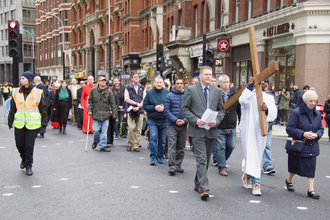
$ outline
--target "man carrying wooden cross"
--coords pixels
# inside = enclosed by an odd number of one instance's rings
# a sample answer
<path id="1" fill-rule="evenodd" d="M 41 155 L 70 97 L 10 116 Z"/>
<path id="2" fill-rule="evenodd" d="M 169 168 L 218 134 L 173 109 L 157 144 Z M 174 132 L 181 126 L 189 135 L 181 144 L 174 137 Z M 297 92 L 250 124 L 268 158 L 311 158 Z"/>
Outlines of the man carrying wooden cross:
<path id="1" fill-rule="evenodd" d="M 251 55 L 254 79 L 250 79 L 249 83 L 242 93 L 239 99 L 241 106 L 241 118 L 239 127 L 241 136 L 244 157 L 242 163 L 242 170 L 244 173 L 242 177 L 243 184 L 245 188 L 252 188 L 252 194 L 259 197 L 261 194 L 260 186 L 261 164 L 267 139 L 267 122 L 274 121 L 277 115 L 277 109 L 273 97 L 262 91 L 261 84 L 264 75 L 269 75 L 278 70 L 278 63 L 275 62 L 260 73 L 259 63 L 258 59 L 254 27 L 249 28 L 250 47 Z"/>

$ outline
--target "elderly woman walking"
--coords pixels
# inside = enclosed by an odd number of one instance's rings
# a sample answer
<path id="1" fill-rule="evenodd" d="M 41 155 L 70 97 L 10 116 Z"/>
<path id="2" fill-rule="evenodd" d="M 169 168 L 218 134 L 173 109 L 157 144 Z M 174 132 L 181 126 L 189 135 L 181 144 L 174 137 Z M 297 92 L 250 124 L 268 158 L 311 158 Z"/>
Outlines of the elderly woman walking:
<path id="1" fill-rule="evenodd" d="M 300 176 L 308 178 L 308 189 L 307 196 L 317 200 L 321 197 L 314 192 L 314 181 L 316 165 L 316 158 L 319 154 L 319 145 L 318 140 L 322 137 L 324 130 L 321 120 L 320 112 L 315 109 L 318 96 L 315 91 L 310 90 L 305 92 L 303 96 L 303 103 L 299 107 L 292 111 L 286 129 L 287 134 L 294 140 L 304 144 L 301 152 L 289 150 L 287 148 L 288 160 L 288 168 L 289 176 L 285 181 L 288 191 L 294 191 L 292 180 L 294 175 L 297 174 Z"/>

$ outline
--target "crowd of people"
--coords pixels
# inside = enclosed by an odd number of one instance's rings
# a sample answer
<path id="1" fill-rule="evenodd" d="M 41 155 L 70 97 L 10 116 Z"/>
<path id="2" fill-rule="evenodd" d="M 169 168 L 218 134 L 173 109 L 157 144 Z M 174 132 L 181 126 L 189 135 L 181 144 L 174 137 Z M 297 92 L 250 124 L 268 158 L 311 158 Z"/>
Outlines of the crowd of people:
<path id="1" fill-rule="evenodd" d="M 93 134 L 92 150 L 98 148 L 104 152 L 110 152 L 115 139 L 127 138 L 126 151 L 140 152 L 140 139 L 143 132 L 149 141 L 150 157 L 149 165 L 164 164 L 164 158 L 168 158 L 168 172 L 170 176 L 184 172 L 182 165 L 187 136 L 196 159 L 195 191 L 199 193 L 202 200 L 207 200 L 209 196 L 209 188 L 207 172 L 213 154 L 213 165 L 218 167 L 219 176 L 228 176 L 226 163 L 236 146 L 236 128 L 239 124 L 244 156 L 242 163 L 242 181 L 245 188 L 252 189 L 252 195 L 261 196 L 260 178 L 262 169 L 265 174 L 272 174 L 276 172 L 272 165 L 271 152 L 272 126 L 276 124 L 285 125 L 289 137 L 297 142 L 302 142 L 313 147 L 298 152 L 287 149 L 289 177 L 285 181 L 288 191 L 294 191 L 292 180 L 295 174 L 308 178 L 308 196 L 315 199 L 321 197 L 314 192 L 314 180 L 316 165 L 316 157 L 319 153 L 318 141 L 323 134 L 320 112 L 315 109 L 318 98 L 315 90 L 305 86 L 302 95 L 295 85 L 293 98 L 290 102 L 290 94 L 284 86 L 281 91 L 275 91 L 266 80 L 262 82 L 264 104 L 258 107 L 253 77 L 236 103 L 225 110 L 224 103 L 237 93 L 228 75 L 221 75 L 218 81 L 213 75 L 212 68 L 205 66 L 200 69 L 200 76 L 192 78 L 192 85 L 184 85 L 184 80 L 178 77 L 174 80 L 173 85 L 159 76 L 155 78 L 154 87 L 149 84 L 145 86 L 139 82 L 139 75 L 135 72 L 131 74 L 131 83 L 124 87 L 118 78 L 107 80 L 104 76 L 100 76 L 95 84 L 93 75 L 88 77 L 87 82 L 71 79 L 69 86 L 67 81 L 42 82 L 39 76 L 34 77 L 31 72 L 24 72 L 20 79 L 20 87 L 12 89 L 5 87 L 4 92 L 11 91 L 12 100 L 8 120 L 9 129 L 15 127 L 15 135 L 16 145 L 22 159 L 20 169 L 26 169 L 26 175 L 32 175 L 33 150 L 36 137 L 44 138 L 49 120 L 53 129 L 59 129 L 59 133 L 66 135 L 68 121 L 86 134 Z M 259 121 L 259 111 L 266 115 L 268 132 L 267 136 L 262 136 Z M 205 121 L 203 115 L 208 110 L 215 112 L 213 119 Z M 324 109 L 330 121 L 330 95 Z M 288 118 L 289 105 L 293 110 Z"/>

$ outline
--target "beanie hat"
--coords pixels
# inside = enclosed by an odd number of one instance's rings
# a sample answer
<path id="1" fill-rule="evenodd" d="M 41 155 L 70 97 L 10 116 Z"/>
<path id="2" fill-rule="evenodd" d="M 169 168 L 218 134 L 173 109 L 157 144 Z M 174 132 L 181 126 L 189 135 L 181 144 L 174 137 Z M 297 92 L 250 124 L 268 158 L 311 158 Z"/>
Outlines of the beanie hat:
<path id="1" fill-rule="evenodd" d="M 25 72 L 20 76 L 23 76 L 29 80 L 27 81 L 33 82 L 34 76 L 32 72 L 31 71 L 27 71 Z"/>

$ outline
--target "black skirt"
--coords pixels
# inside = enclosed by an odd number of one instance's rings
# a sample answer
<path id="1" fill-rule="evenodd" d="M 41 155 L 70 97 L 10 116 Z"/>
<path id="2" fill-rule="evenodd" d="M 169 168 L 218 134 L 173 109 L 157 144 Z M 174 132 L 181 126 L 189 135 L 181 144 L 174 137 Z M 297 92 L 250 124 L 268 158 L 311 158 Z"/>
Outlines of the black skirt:
<path id="1" fill-rule="evenodd" d="M 68 119 L 69 109 L 69 102 L 67 101 L 59 101 L 58 104 L 58 109 L 56 109 L 58 116 L 58 122 L 61 123 L 66 123 Z"/>
<path id="2" fill-rule="evenodd" d="M 315 177 L 316 163 L 316 156 L 314 157 L 302 157 L 291 154 L 288 154 L 288 172 L 296 174 L 300 176 L 305 177 L 313 178 Z"/>

